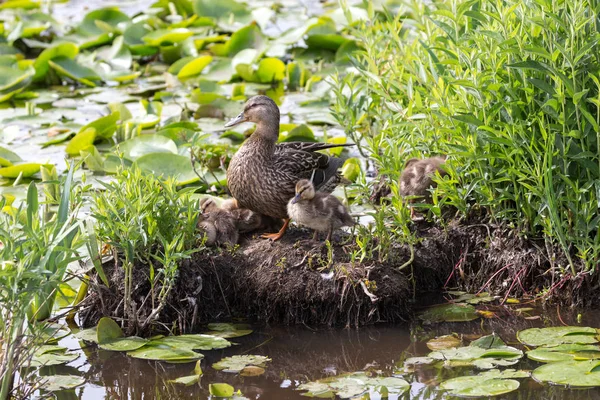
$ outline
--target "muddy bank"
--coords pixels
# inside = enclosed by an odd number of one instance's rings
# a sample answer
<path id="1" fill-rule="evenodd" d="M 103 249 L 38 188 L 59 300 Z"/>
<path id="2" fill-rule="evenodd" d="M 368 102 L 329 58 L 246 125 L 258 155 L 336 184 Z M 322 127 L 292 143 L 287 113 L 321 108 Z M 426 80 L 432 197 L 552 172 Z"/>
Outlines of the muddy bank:
<path id="1" fill-rule="evenodd" d="M 395 245 L 382 263 L 375 251 L 375 260 L 352 260 L 353 241 L 347 236 L 335 238 L 335 245 L 330 249 L 309 240 L 310 232 L 292 228 L 281 241 L 275 243 L 249 236 L 235 249 L 213 249 L 199 253 L 181 265 L 168 303 L 158 316 L 155 326 L 178 332 L 196 332 L 209 321 L 245 318 L 271 324 L 303 324 L 309 326 L 343 326 L 354 327 L 380 322 L 398 322 L 408 320 L 415 306 L 413 295 L 442 290 L 445 286 L 475 292 L 483 290 L 505 297 L 534 296 L 541 290 L 550 288 L 545 298 L 559 300 L 563 303 L 581 303 L 585 297 L 576 287 L 585 287 L 587 293 L 595 287 L 589 279 L 562 276 L 557 272 L 566 262 L 558 255 L 549 260 L 543 242 L 522 239 L 508 229 L 481 224 L 452 225 L 444 229 L 422 222 L 414 226 L 422 240 L 415 247 L 414 262 L 400 272 L 399 267 L 409 259 L 410 251 L 406 245 Z M 87 326 L 95 325 L 101 316 L 122 317 L 123 269 L 113 261 L 104 265 L 111 282 L 110 290 L 94 279 L 81 313 L 82 322 Z M 137 265 L 134 271 L 134 300 L 142 321 L 153 311 L 148 295 L 150 288 L 147 265 Z"/>

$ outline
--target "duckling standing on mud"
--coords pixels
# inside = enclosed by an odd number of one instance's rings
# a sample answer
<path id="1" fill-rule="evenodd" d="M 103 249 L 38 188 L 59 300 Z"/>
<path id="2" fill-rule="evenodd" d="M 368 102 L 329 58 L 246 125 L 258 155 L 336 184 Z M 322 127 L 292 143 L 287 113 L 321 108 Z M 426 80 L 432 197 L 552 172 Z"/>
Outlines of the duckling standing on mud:
<path id="1" fill-rule="evenodd" d="M 200 205 L 202 213 L 199 217 L 198 226 L 201 230 L 205 231 L 207 238 L 205 244 L 208 246 L 229 244 L 236 245 L 239 239 L 239 234 L 235 219 L 228 211 L 222 210 L 211 198 L 205 198 L 200 201 Z"/>
<path id="2" fill-rule="evenodd" d="M 330 194 L 321 192 L 315 192 L 315 188 L 312 182 L 306 179 L 303 179 L 297 182 L 295 189 L 296 195 L 289 202 L 287 206 L 287 211 L 290 218 L 298 223 L 314 230 L 313 240 L 318 240 L 318 232 L 327 232 L 327 241 L 331 240 L 333 230 L 346 226 L 354 226 L 355 222 L 348 212 L 345 206 L 334 196 Z"/>
<path id="3" fill-rule="evenodd" d="M 432 158 L 419 159 L 415 158 L 409 159 L 406 163 L 400 178 L 400 195 L 404 197 L 411 196 L 419 196 L 423 202 L 431 202 L 431 197 L 430 188 L 437 187 L 433 179 L 437 171 L 442 177 L 448 174 L 442 167 L 446 160 L 445 157 L 430 157 Z M 414 208 L 410 205 L 411 215 L 411 219 L 414 219 Z M 408 202 L 412 203 L 420 199 L 409 199 Z"/>

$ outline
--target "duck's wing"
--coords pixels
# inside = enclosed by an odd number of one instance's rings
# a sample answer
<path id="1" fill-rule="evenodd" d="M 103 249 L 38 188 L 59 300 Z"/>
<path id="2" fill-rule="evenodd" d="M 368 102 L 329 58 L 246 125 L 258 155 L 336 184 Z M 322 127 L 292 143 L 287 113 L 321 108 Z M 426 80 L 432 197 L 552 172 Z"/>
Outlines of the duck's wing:
<path id="1" fill-rule="evenodd" d="M 316 189 L 325 192 L 331 192 L 337 185 L 340 181 L 341 177 L 338 171 L 344 162 L 342 159 L 318 152 L 316 151 L 341 146 L 336 144 L 297 142 L 284 143 L 278 144 L 275 146 L 274 163 L 286 173 L 293 175 L 298 179 L 311 179 Z M 342 146 L 353 146 L 351 144 Z"/>

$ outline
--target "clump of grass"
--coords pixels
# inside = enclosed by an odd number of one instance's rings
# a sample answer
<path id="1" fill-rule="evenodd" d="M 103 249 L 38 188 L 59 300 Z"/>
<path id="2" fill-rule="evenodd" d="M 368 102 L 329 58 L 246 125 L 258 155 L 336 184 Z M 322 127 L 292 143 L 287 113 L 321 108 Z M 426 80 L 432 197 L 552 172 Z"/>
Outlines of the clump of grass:
<path id="1" fill-rule="evenodd" d="M 336 117 L 362 145 L 362 150 L 373 159 L 380 174 L 388 176 L 394 193 L 403 164 L 408 158 L 447 153 L 449 178 L 438 182 L 439 202 L 430 209 L 439 217 L 442 205 L 452 205 L 463 216 L 483 214 L 491 220 L 510 224 L 524 234 L 544 237 L 549 248 L 559 245 L 569 261 L 558 268 L 561 273 L 595 270 L 600 253 L 600 237 L 597 232 L 600 215 L 600 75 L 598 55 L 598 23 L 599 3 L 582 0 L 561 3 L 546 1 L 478 1 L 454 0 L 430 3 L 406 0 L 396 15 L 373 12 L 354 32 L 366 50 L 355 61 L 356 73 L 335 80 L 336 102 L 334 109 Z M 393 221 L 400 212 L 394 205 L 380 211 Z M 389 231 L 379 229 L 376 235 L 389 236 Z"/>
<path id="2" fill-rule="evenodd" d="M 121 259 L 124 270 L 124 289 L 123 298 L 125 325 L 130 332 L 148 327 L 156 320 L 166 303 L 177 276 L 179 263 L 198 249 L 199 238 L 196 229 L 199 208 L 196 200 L 191 197 L 194 188 L 179 190 L 173 180 L 164 181 L 152 174 L 145 174 L 135 166 L 118 171 L 113 182 L 103 184 L 105 190 L 97 192 L 93 197 L 92 214 L 97 221 L 96 232 L 100 241 L 112 247 L 116 257 Z M 133 298 L 133 265 L 148 268 L 147 274 L 151 288 L 149 295 L 152 311 L 147 315 L 141 315 L 141 304 L 135 304 Z M 161 266 L 155 271 L 155 265 Z"/>

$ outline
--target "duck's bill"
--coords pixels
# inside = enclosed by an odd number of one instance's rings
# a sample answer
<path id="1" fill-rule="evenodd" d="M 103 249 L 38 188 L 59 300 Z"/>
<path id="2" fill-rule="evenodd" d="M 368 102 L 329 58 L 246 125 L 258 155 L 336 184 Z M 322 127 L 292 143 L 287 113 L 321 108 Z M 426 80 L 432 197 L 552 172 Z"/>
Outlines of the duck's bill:
<path id="1" fill-rule="evenodd" d="M 297 200 L 298 202 L 300 198 L 300 194 L 297 194 L 292 200 L 292 204 L 296 204 L 297 202 Z"/>
<path id="2" fill-rule="evenodd" d="M 245 117 L 243 112 L 236 117 L 224 125 L 225 128 L 233 127 L 233 126 L 237 125 L 246 121 Z"/>

